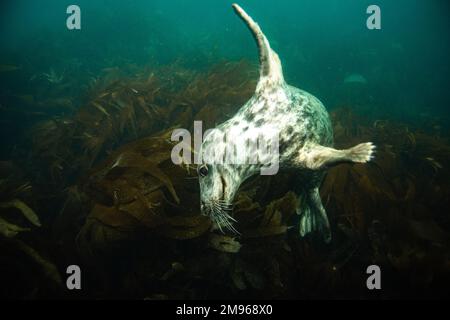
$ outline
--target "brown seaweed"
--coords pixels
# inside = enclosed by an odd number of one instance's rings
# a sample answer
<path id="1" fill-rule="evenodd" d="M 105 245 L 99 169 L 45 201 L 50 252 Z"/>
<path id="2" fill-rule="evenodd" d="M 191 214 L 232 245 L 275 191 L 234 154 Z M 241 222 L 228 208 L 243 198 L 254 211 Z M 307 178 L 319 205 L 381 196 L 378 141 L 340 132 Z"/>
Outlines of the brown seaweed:
<path id="1" fill-rule="evenodd" d="M 242 61 L 234 63 L 222 63 L 205 72 L 188 70 L 179 64 L 143 69 L 131 66 L 128 74 L 114 68 L 105 71 L 92 81 L 85 103 L 71 116 L 65 115 L 41 122 L 29 132 L 31 146 L 21 159 L 33 173 L 28 181 L 1 183 L 0 217 L 12 225 L 4 224 L 3 236 L 16 237 L 34 234 L 38 221 L 46 227 L 51 223 L 53 235 L 70 255 L 81 254 L 89 268 L 88 272 L 103 278 L 125 292 L 138 292 L 137 297 L 194 298 L 225 296 L 262 298 L 369 297 L 358 289 L 365 280 L 364 266 L 380 264 L 394 289 L 382 292 L 387 297 L 438 287 L 450 279 L 449 235 L 450 173 L 449 168 L 450 150 L 448 136 L 424 131 L 408 124 L 382 119 L 372 119 L 355 114 L 351 107 L 336 109 L 331 114 L 337 147 L 345 148 L 362 141 L 373 141 L 377 146 L 376 160 L 366 165 L 344 164 L 329 169 L 321 187 L 321 196 L 329 216 L 333 234 L 333 245 L 325 246 L 314 238 L 300 238 L 296 229 L 298 199 L 294 191 L 299 179 L 295 174 L 281 172 L 276 177 L 258 177 L 247 182 L 237 196 L 233 212 L 239 234 L 225 234 L 212 230 L 210 219 L 200 215 L 199 192 L 195 166 L 172 164 L 170 134 L 175 127 L 191 128 L 194 120 L 204 120 L 204 130 L 230 117 L 253 94 L 256 76 L 251 65 Z M 104 273 L 109 263 L 128 261 L 117 274 Z M 86 294 L 95 297 L 108 297 L 106 293 L 93 285 L 94 289 Z M 6 220 L 6 213 L 25 219 L 26 225 Z M 55 199 L 55 207 L 47 211 L 45 192 Z M 23 100 L 35 105 L 43 99 L 23 96 Z M 40 192 L 29 194 L 31 184 Z M 31 208 L 39 215 L 39 221 L 30 213 Z M 12 172 L 8 165 L 3 172 Z M 44 214 L 56 211 L 54 216 Z"/>

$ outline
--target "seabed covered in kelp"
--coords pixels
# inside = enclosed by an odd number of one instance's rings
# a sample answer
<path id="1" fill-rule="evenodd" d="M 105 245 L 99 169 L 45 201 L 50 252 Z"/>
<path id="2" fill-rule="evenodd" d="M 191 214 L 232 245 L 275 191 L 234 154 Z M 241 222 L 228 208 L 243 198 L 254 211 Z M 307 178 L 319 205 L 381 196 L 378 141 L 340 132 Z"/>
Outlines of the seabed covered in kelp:
<path id="1" fill-rule="evenodd" d="M 199 192 L 195 166 L 174 166 L 169 155 L 174 144 L 169 140 L 173 128 L 192 128 L 194 120 L 203 120 L 205 128 L 210 128 L 231 116 L 252 94 L 255 88 L 256 68 L 245 62 L 220 63 L 202 74 L 176 65 L 137 71 L 130 77 L 119 76 L 116 69 L 106 70 L 102 77 L 92 82 L 86 102 L 72 116 L 61 116 L 42 121 L 29 130 L 11 160 L 0 163 L 0 234 L 1 296 L 24 298 L 133 298 L 140 299 L 279 298 L 386 298 L 443 296 L 450 284 L 450 261 L 449 250 L 450 148 L 448 136 L 386 120 L 363 118 L 349 107 L 336 109 L 331 113 L 337 147 L 347 147 L 363 141 L 373 141 L 378 147 L 375 161 L 367 165 L 345 164 L 330 169 L 321 187 L 321 195 L 331 222 L 333 239 L 329 246 L 312 237 L 300 240 L 295 225 L 296 196 L 291 191 L 296 175 L 285 171 L 273 177 L 257 177 L 245 183 L 236 199 L 234 213 L 241 236 L 226 235 L 210 231 L 211 221 L 199 213 Z M 66 266 L 80 264 L 83 277 L 83 291 L 70 292 L 65 289 Z M 381 266 L 383 290 L 375 293 L 366 289 L 366 267 L 373 264 Z"/>

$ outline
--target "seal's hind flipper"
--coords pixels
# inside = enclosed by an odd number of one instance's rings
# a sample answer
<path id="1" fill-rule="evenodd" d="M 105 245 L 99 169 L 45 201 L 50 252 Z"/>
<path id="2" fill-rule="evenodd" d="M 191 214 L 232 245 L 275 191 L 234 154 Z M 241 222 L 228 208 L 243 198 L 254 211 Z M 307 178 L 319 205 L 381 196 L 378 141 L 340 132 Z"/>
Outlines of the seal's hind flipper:
<path id="1" fill-rule="evenodd" d="M 333 148 L 317 145 L 304 148 L 297 159 L 298 164 L 312 170 L 317 170 L 321 169 L 342 163 L 348 162 L 359 163 L 364 163 L 368 162 L 374 158 L 375 145 L 370 142 L 363 143 L 348 149 L 342 150 L 338 150 Z"/>
<path id="2" fill-rule="evenodd" d="M 324 207 L 323 207 L 318 188 L 314 188 L 307 191 L 300 197 L 300 206 L 296 213 L 300 215 L 299 230 L 300 236 L 303 237 L 310 233 L 318 232 L 323 238 L 326 243 L 331 242 L 331 232 L 329 222 Z"/>
<path id="3" fill-rule="evenodd" d="M 259 26 L 239 5 L 233 4 L 232 6 L 236 13 L 244 22 L 248 27 L 256 41 L 259 50 L 260 70 L 260 78 L 256 92 L 272 87 L 280 85 L 284 83 L 284 79 L 280 60 L 278 56 L 271 48 L 269 42 Z"/>

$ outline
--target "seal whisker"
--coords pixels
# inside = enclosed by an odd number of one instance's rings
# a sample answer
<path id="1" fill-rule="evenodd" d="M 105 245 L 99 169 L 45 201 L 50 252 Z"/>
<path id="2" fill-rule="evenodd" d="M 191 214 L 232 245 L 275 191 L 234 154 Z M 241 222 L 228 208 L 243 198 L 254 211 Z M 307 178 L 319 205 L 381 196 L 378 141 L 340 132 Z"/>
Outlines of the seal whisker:
<path id="1" fill-rule="evenodd" d="M 219 213 L 219 215 L 218 215 L 215 208 L 213 208 L 213 210 L 211 212 L 211 218 L 215 224 L 219 228 L 220 232 L 224 233 L 223 232 L 222 225 L 223 224 L 222 219 Z"/>
<path id="2" fill-rule="evenodd" d="M 226 220 L 227 225 L 227 229 L 236 234 L 240 234 L 239 235 L 241 234 L 235 229 L 233 225 L 228 218 L 230 218 L 234 221 L 236 222 L 236 220 L 232 219 L 229 215 Z"/>
<path id="3" fill-rule="evenodd" d="M 226 212 L 232 212 L 232 208 L 226 207 L 224 207 L 220 206 L 220 209 Z"/>
<path id="4" fill-rule="evenodd" d="M 237 222 L 232 216 L 226 213 L 224 213 L 224 214 L 228 220 L 230 220 L 234 222 Z"/>
<path id="5" fill-rule="evenodd" d="M 223 227 L 228 230 L 236 234 L 241 234 L 233 227 L 233 222 L 237 222 L 228 212 L 232 211 L 229 205 L 223 201 L 211 201 L 209 204 L 210 212 L 210 216 L 221 232 L 224 233 Z"/>
<path id="6" fill-rule="evenodd" d="M 231 209 L 233 208 L 233 205 L 227 202 L 218 200 L 216 203 L 222 207 L 222 208 Z"/>

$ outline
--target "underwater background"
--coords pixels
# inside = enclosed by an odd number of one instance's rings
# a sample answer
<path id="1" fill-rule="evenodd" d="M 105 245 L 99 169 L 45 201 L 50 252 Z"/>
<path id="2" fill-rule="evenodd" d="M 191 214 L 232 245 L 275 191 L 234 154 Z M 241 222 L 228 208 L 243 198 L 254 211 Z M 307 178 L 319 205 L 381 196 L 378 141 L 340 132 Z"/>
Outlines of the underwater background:
<path id="1" fill-rule="evenodd" d="M 208 129 L 232 116 L 253 95 L 258 75 L 258 53 L 252 36 L 232 10 L 230 1 L 185 0 L 109 1 L 18 0 L 0 2 L 0 19 L 0 293 L 1 297 L 25 299 L 59 298 L 208 299 L 233 298 L 298 299 L 331 298 L 425 298 L 448 297 L 450 282 L 450 176 L 449 165 L 450 3 L 445 0 L 340 0 L 243 0 L 238 3 L 258 22 L 282 61 L 286 82 L 318 96 L 331 114 L 337 148 L 345 148 L 368 140 L 377 144 L 377 159 L 368 165 L 344 164 L 330 169 L 321 187 L 321 196 L 331 223 L 333 238 L 329 246 L 312 237 L 301 239 L 295 227 L 296 196 L 292 193 L 295 176 L 285 171 L 273 177 L 256 177 L 244 185 L 237 198 L 234 212 L 240 237 L 213 232 L 209 219 L 200 215 L 198 180 L 195 167 L 172 165 L 170 134 L 174 128 L 192 128 L 194 120 L 202 120 Z M 75 264 L 83 270 L 83 290 L 66 290 L 66 267 Z M 373 264 L 381 266 L 383 289 L 375 292 L 366 288 L 366 267 Z M 66 8 L 74 3 L 81 8 L 81 30 L 66 29 Z M 381 8 L 382 30 L 367 30 L 367 6 L 374 4 Z"/>

